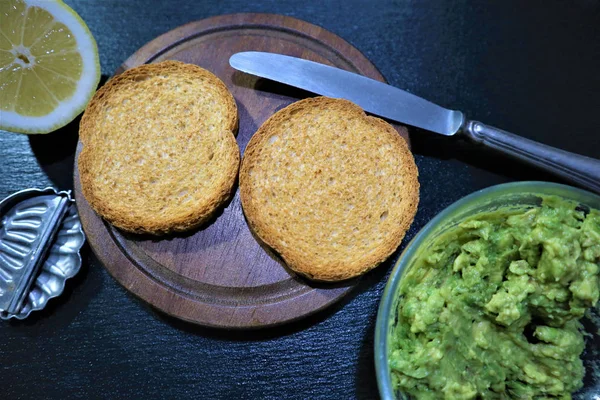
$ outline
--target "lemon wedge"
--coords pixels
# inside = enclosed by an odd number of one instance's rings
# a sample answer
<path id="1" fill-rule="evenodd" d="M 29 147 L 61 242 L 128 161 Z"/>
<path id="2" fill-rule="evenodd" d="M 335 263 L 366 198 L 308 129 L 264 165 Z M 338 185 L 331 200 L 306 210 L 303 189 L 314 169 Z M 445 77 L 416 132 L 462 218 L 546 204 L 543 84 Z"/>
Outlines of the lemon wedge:
<path id="1" fill-rule="evenodd" d="M 96 42 L 83 20 L 70 8 L 60 0 L 0 0 L 0 129 L 24 133 L 48 133 L 65 125 L 74 119 L 85 107 L 97 88 L 100 77 L 100 67 Z"/>

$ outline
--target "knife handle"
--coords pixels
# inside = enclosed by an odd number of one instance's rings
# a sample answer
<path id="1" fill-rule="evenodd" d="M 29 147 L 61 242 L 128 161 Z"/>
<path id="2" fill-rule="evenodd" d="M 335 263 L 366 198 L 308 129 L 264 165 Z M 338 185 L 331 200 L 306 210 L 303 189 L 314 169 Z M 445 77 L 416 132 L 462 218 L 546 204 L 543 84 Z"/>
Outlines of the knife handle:
<path id="1" fill-rule="evenodd" d="M 467 121 L 461 129 L 461 133 L 474 142 L 500 152 L 566 179 L 596 193 L 600 193 L 600 160 L 572 153 L 539 143 L 476 121 Z"/>

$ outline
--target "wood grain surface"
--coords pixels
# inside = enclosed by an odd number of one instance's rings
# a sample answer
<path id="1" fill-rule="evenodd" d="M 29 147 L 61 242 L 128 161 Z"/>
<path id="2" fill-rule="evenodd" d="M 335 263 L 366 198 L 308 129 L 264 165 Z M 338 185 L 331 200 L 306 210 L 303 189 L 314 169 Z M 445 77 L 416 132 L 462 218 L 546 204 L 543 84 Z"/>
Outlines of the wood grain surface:
<path id="1" fill-rule="evenodd" d="M 107 224 L 93 212 L 81 193 L 78 172 L 75 165 L 74 178 L 75 194 L 82 222 L 92 249 L 113 277 L 127 289 L 155 307 L 173 316 L 205 326 L 231 328 L 252 328 L 276 325 L 295 320 L 324 308 L 346 295 L 358 283 L 358 279 L 337 284 L 315 284 L 296 276 L 252 234 L 245 221 L 237 190 L 233 199 L 213 221 L 199 230 L 182 235 L 159 238 L 125 234 Z M 319 27 L 290 17 L 265 14 L 236 14 L 215 17 L 187 24 L 165 34 L 148 43 L 123 63 L 116 74 L 138 65 L 166 60 L 177 60 L 196 64 L 213 72 L 223 80 L 235 97 L 239 109 L 240 125 L 237 140 L 242 153 L 250 138 L 261 124 L 274 113 L 292 102 L 313 94 L 236 71 L 228 65 L 229 56 L 237 52 L 251 50 L 276 52 L 328 64 L 383 81 L 383 77 L 369 60 L 346 41 Z M 406 129 L 397 125 L 398 132 L 408 140 Z"/>

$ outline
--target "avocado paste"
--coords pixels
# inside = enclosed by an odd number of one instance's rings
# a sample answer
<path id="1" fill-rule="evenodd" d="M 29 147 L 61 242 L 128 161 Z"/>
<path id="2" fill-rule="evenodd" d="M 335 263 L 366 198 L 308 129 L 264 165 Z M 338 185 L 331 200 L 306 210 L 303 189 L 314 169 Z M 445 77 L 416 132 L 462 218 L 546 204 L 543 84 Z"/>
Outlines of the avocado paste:
<path id="1" fill-rule="evenodd" d="M 509 208 L 478 214 L 447 230 L 419 254 L 416 261 L 404 275 L 398 295 L 397 321 L 392 331 L 389 358 L 394 389 L 399 390 L 414 399 L 571 399 L 571 393 L 581 388 L 584 370 L 580 356 L 585 346 L 580 319 L 587 309 L 596 305 L 600 290 L 600 211 L 579 208 L 576 204 L 550 196 L 544 197 L 541 206 L 519 209 Z"/>

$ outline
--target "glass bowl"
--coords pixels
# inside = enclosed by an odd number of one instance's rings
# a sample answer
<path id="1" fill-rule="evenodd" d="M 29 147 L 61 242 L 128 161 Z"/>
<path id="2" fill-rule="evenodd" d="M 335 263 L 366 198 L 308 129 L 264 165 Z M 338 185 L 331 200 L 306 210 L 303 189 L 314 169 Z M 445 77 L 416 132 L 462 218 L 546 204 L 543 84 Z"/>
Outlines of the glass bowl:
<path id="1" fill-rule="evenodd" d="M 380 302 L 376 323 L 374 349 L 376 373 L 379 391 L 382 399 L 407 398 L 401 393 L 394 393 L 388 360 L 389 339 L 399 300 L 397 293 L 403 276 L 418 257 L 421 250 L 426 248 L 438 235 L 471 215 L 492 210 L 498 207 L 538 205 L 542 202 L 535 194 L 560 196 L 565 199 L 576 201 L 591 208 L 600 209 L 600 196 L 569 186 L 545 182 L 517 182 L 493 186 L 473 193 L 457 201 L 435 216 L 409 243 L 399 258 L 391 273 Z M 600 325 L 594 328 L 592 322 L 588 320 L 587 330 L 594 338 L 588 338 L 586 350 L 583 356 L 586 373 L 583 387 L 574 398 L 600 400 L 600 377 L 596 371 L 600 371 L 600 339 L 598 335 Z M 595 318 L 596 326 L 600 318 Z"/>

